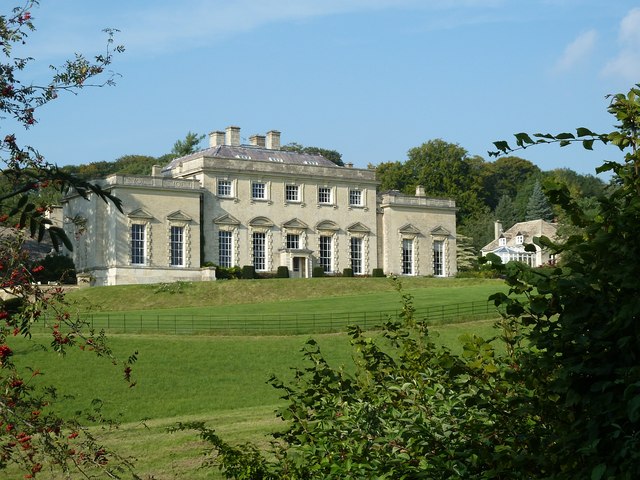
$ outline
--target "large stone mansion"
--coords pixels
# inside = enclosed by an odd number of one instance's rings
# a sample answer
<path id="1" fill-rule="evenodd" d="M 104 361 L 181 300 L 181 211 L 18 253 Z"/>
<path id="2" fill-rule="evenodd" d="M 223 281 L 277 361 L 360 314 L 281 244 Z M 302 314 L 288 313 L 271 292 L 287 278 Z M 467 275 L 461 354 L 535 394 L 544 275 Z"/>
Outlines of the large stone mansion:
<path id="1" fill-rule="evenodd" d="M 338 166 L 321 156 L 284 151 L 280 147 L 280 131 L 250 137 L 250 145 L 241 145 L 239 127 L 229 127 L 209 134 L 209 148 L 174 160 L 163 168 L 155 166 L 151 176 L 113 174 L 98 183 L 123 201 L 124 216 L 111 204 L 91 195 L 88 201 L 77 195 L 70 195 L 63 203 L 63 213 L 66 229 L 74 244 L 73 257 L 77 270 L 89 276 L 93 285 L 103 285 L 210 280 L 215 279 L 215 268 L 202 267 L 209 264 L 225 267 L 253 265 L 257 272 L 275 272 L 279 266 L 287 266 L 292 277 L 310 277 L 313 267 L 320 266 L 328 275 L 341 273 L 350 267 L 355 275 L 370 275 L 373 268 L 382 268 L 385 274 L 451 276 L 456 273 L 456 244 L 455 201 L 447 199 L 428 198 L 419 186 L 414 197 L 394 192 L 379 192 L 374 170 Z"/>

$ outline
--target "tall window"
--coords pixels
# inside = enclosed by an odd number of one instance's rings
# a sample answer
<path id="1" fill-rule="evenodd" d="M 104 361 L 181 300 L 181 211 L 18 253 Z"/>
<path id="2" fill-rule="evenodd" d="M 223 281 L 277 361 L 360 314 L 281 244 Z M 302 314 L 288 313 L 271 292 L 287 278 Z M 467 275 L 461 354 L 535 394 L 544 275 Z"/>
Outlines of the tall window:
<path id="1" fill-rule="evenodd" d="M 184 266 L 184 227 L 178 226 L 171 226 L 170 233 L 170 266 Z"/>
<path id="2" fill-rule="evenodd" d="M 286 237 L 286 248 L 289 249 L 299 249 L 300 247 L 300 235 L 296 234 L 287 234 Z"/>
<path id="3" fill-rule="evenodd" d="M 353 189 L 349 191 L 349 205 L 352 206 L 361 206 L 363 205 L 362 200 L 362 191 Z"/>
<path id="4" fill-rule="evenodd" d="M 225 197 L 231 197 L 232 195 L 232 184 L 230 180 L 218 180 L 217 193 L 218 196 Z"/>
<path id="5" fill-rule="evenodd" d="M 332 240 L 333 240 L 331 236 L 320 236 L 319 239 L 320 243 L 319 248 L 319 261 L 320 265 L 325 273 L 330 273 L 332 270 Z"/>
<path id="6" fill-rule="evenodd" d="M 300 189 L 298 185 L 285 185 L 285 195 L 286 201 L 291 202 L 299 202 L 300 200 Z"/>
<path id="7" fill-rule="evenodd" d="M 434 276 L 444 276 L 444 242 L 440 240 L 434 240 L 433 245 L 433 272 Z"/>
<path id="8" fill-rule="evenodd" d="M 254 232 L 252 236 L 253 252 L 253 265 L 255 269 L 259 271 L 266 270 L 266 234 L 259 232 Z"/>
<path id="9" fill-rule="evenodd" d="M 407 239 L 403 239 L 402 244 L 402 274 L 409 275 L 414 275 L 413 254 L 413 240 Z"/>
<path id="10" fill-rule="evenodd" d="M 219 245 L 218 248 L 218 262 L 219 266 L 228 268 L 233 266 L 233 235 L 231 231 L 219 231 L 218 234 Z"/>
<path id="11" fill-rule="evenodd" d="M 136 265 L 145 265 L 145 224 L 131 224 L 131 264 Z"/>
<path id="12" fill-rule="evenodd" d="M 266 187 L 265 183 L 261 182 L 253 182 L 252 185 L 252 198 L 255 199 L 266 199 Z"/>
<path id="13" fill-rule="evenodd" d="M 362 242 L 362 238 L 352 237 L 350 243 L 351 268 L 352 268 L 354 274 L 363 274 Z"/>
<path id="14" fill-rule="evenodd" d="M 323 204 L 331 204 L 332 202 L 331 188 L 329 187 L 319 187 L 318 190 L 318 203 Z"/>

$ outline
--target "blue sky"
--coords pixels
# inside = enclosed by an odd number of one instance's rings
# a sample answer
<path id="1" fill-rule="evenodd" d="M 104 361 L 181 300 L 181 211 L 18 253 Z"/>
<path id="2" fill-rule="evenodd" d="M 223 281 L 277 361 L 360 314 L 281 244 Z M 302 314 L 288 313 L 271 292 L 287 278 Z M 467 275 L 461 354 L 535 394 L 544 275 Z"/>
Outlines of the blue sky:
<path id="1" fill-rule="evenodd" d="M 640 6 L 637 1 L 614 0 L 151 0 L 95 2 L 75 0 L 44 0 L 32 13 L 37 28 L 23 52 L 37 59 L 30 72 L 37 79 L 49 64 L 59 64 L 77 52 L 92 55 L 102 52 L 105 38 L 102 28 L 118 28 L 117 42 L 125 45 L 127 51 L 115 58 L 112 68 L 121 75 L 115 87 L 83 90 L 79 96 L 67 95 L 38 111 L 38 123 L 24 137 L 52 162 L 64 165 L 114 159 L 127 154 L 163 155 L 189 131 L 203 133 L 240 125 L 242 138 L 273 129 L 282 131 L 282 143 L 294 142 L 337 150 L 357 167 L 404 159 L 408 150 L 436 137 L 461 146 L 472 155 L 486 156 L 494 140 L 509 139 L 516 131 L 560 133 L 581 126 L 604 132 L 612 130 L 613 119 L 606 111 L 608 93 L 625 92 L 640 79 Z M 603 160 L 620 158 L 616 150 L 600 148 L 594 153 L 571 147 L 561 149 L 547 146 L 518 153 L 545 170 L 563 166 L 590 174 Z"/>

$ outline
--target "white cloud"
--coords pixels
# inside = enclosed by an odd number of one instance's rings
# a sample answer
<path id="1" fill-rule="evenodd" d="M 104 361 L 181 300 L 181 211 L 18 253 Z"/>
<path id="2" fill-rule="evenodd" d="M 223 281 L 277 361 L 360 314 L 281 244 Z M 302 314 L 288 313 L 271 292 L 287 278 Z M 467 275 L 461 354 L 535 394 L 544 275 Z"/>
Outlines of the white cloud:
<path id="1" fill-rule="evenodd" d="M 274 23 L 296 21 L 325 16 L 389 9 L 454 10 L 470 15 L 503 5 L 506 0 L 233 0 L 141 0 L 134 2 L 127 0 L 111 0 L 108 8 L 92 2 L 79 2 L 75 0 L 60 0 L 53 5 L 45 1 L 38 9 L 43 21 L 38 27 L 37 38 L 33 38 L 38 58 L 59 56 L 68 57 L 70 46 L 80 46 L 92 52 L 103 45 L 100 30 L 105 26 L 118 28 L 121 32 L 117 35 L 117 42 L 125 44 L 130 55 L 141 55 L 188 49 L 195 46 L 206 46 L 214 44 L 221 39 Z"/>
<path id="2" fill-rule="evenodd" d="M 640 8 L 634 8 L 627 14 L 621 22 L 618 38 L 620 49 L 616 56 L 606 64 L 602 71 L 603 75 L 607 76 L 620 77 L 626 80 L 637 81 L 640 76 Z"/>
<path id="3" fill-rule="evenodd" d="M 590 55 L 597 41 L 597 32 L 594 30 L 590 30 L 581 34 L 566 47 L 562 55 L 557 61 L 553 70 L 557 73 L 563 73 L 569 71 L 575 67 Z"/>

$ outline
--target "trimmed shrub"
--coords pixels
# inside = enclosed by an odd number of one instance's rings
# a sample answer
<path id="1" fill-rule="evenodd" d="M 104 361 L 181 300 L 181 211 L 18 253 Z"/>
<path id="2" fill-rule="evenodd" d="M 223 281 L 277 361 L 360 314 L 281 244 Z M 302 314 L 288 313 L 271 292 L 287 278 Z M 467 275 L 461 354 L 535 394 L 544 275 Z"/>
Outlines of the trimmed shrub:
<path id="1" fill-rule="evenodd" d="M 244 279 L 253 279 L 258 278 L 256 275 L 255 268 L 253 265 L 246 265 L 242 267 L 241 278 Z"/>
<path id="2" fill-rule="evenodd" d="M 216 279 L 238 279 L 242 277 L 242 270 L 239 266 L 229 267 L 224 267 L 216 266 Z"/>
<path id="3" fill-rule="evenodd" d="M 277 268 L 276 277 L 277 278 L 289 278 L 289 270 L 287 266 L 280 266 Z"/>
<path id="4" fill-rule="evenodd" d="M 324 270 L 322 266 L 314 266 L 312 272 L 312 277 L 324 277 L 325 275 Z"/>
<path id="5" fill-rule="evenodd" d="M 374 268 L 372 271 L 372 277 L 386 277 L 382 268 Z"/>
<path id="6" fill-rule="evenodd" d="M 70 257 L 64 255 L 50 254 L 34 264 L 32 268 L 34 268 L 33 276 L 34 280 L 42 283 L 51 282 L 58 282 L 64 284 L 76 284 L 76 274 L 74 262 Z"/>
<path id="7" fill-rule="evenodd" d="M 343 271 L 343 277 L 354 277 L 353 270 L 352 268 L 345 268 Z"/>

